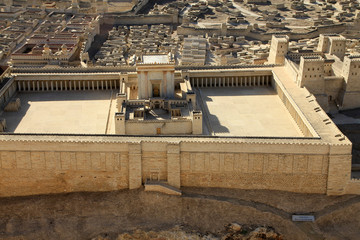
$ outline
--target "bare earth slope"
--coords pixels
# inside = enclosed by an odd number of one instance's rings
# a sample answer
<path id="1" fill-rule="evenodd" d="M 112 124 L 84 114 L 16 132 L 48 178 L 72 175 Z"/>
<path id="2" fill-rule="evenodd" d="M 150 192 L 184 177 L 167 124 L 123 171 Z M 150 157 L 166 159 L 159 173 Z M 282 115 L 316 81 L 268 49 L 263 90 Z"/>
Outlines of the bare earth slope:
<path id="1" fill-rule="evenodd" d="M 0 198 L 0 239 L 97 239 L 100 235 L 107 239 L 116 239 L 120 234 L 138 229 L 146 231 L 159 231 L 171 229 L 178 224 L 187 232 L 195 231 L 202 234 L 211 233 L 215 236 L 220 236 L 226 224 L 234 222 L 241 224 L 260 226 L 271 226 L 286 239 L 357 239 L 360 234 L 360 196 L 348 196 L 331 197 L 314 194 L 298 194 L 285 192 L 260 190 L 254 191 L 218 189 L 183 188 L 182 197 L 164 195 L 159 193 L 144 192 L 142 189 L 99 193 L 78 193 L 10 198 Z M 312 213 L 316 218 L 315 223 L 295 223 L 290 220 L 293 213 Z"/>

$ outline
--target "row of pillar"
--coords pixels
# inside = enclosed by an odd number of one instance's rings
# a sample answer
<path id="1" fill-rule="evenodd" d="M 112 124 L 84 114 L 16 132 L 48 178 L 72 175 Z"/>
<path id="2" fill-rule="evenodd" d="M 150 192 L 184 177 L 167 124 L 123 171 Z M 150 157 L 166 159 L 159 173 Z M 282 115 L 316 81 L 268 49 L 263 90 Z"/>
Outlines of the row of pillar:
<path id="1" fill-rule="evenodd" d="M 192 77 L 190 78 L 191 84 L 193 87 L 227 87 L 258 86 L 267 86 L 271 85 L 271 75 L 268 75 L 264 76 L 246 76 L 224 77 Z"/>
<path id="2" fill-rule="evenodd" d="M 103 90 L 116 89 L 120 86 L 117 80 L 87 81 L 74 81 L 70 80 L 62 81 L 41 81 L 18 81 L 17 84 L 18 91 L 55 91 L 78 90 Z"/>
<path id="3" fill-rule="evenodd" d="M 10 88 L 9 86 L 1 96 L 0 94 L 0 109 L 6 106 L 4 105 L 9 101 L 16 91 L 16 85 L 14 83 L 10 85 Z"/>

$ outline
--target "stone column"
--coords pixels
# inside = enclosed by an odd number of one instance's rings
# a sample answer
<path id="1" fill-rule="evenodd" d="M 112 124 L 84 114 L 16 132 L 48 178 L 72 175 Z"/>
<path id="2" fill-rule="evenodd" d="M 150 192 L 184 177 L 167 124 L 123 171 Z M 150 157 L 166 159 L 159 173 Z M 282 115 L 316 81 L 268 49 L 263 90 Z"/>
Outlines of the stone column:
<path id="1" fill-rule="evenodd" d="M 60 89 L 62 92 L 63 89 L 63 85 L 61 80 L 60 82 Z"/>
<path id="2" fill-rule="evenodd" d="M 197 76 L 196 81 L 196 87 L 199 87 L 199 78 Z"/>
<path id="3" fill-rule="evenodd" d="M 167 71 L 166 74 L 167 83 L 166 87 L 167 91 L 166 96 L 170 98 L 174 98 L 175 94 L 175 89 L 174 72 L 172 71 Z"/>
<path id="4" fill-rule="evenodd" d="M 67 85 L 67 80 L 66 82 L 65 80 L 64 85 L 65 90 L 68 90 Z"/>
<path id="5" fill-rule="evenodd" d="M 142 156 L 141 149 L 141 143 L 130 143 L 128 146 L 129 155 L 128 153 L 129 161 L 129 189 L 133 189 L 140 188 L 142 185 L 142 167 L 141 169 L 142 163 L 142 159 L 141 154 Z"/>
<path id="6" fill-rule="evenodd" d="M 177 188 L 180 188 L 180 177 L 181 179 L 180 170 L 180 147 L 179 143 L 176 143 L 172 144 L 168 144 L 167 147 L 167 178 L 168 184 Z"/>
<path id="7" fill-rule="evenodd" d="M 142 72 L 141 71 L 139 75 L 138 73 L 138 99 L 143 99 L 145 96 L 145 87 L 144 83 L 145 75 L 143 71 Z M 121 91 L 123 91 L 121 83 L 120 85 Z"/>
<path id="8" fill-rule="evenodd" d="M 93 90 L 95 90 L 94 85 L 94 81 L 91 81 L 92 89 Z"/>
<path id="9" fill-rule="evenodd" d="M 108 81 L 105 81 L 105 87 L 107 91 L 108 89 Z"/>
<path id="10" fill-rule="evenodd" d="M 21 91 L 21 85 L 19 81 L 18 84 L 18 91 Z"/>
<path id="11" fill-rule="evenodd" d="M 143 90 L 144 88 L 143 98 L 147 99 L 151 97 L 149 96 L 152 96 L 153 92 L 152 94 L 152 86 L 148 86 L 152 83 L 149 82 L 149 74 L 147 70 L 145 73 L 144 71 L 144 78 L 142 80 L 142 84 L 144 85 Z M 123 82 L 123 86 L 124 90 L 126 87 L 124 86 L 126 86 L 125 82 Z M 162 92 L 161 89 L 161 85 L 159 91 Z M 140 97 L 139 99 L 141 99 Z"/>
<path id="12" fill-rule="evenodd" d="M 231 77 L 231 87 L 234 87 L 234 77 Z"/>

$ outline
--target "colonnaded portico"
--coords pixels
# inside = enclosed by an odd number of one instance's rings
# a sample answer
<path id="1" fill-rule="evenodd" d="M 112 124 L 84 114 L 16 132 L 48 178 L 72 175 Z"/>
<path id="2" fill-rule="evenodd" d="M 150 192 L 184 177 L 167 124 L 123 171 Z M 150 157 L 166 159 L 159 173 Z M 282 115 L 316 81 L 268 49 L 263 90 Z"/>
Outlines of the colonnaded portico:
<path id="1" fill-rule="evenodd" d="M 272 77 L 271 73 L 268 75 L 259 75 L 251 76 L 253 75 L 245 76 L 233 76 L 211 77 L 198 77 L 196 76 L 190 77 L 190 81 L 192 86 L 197 87 L 240 87 L 263 86 L 267 86 L 271 85 Z M 262 73 L 265 74 L 267 73 Z"/>

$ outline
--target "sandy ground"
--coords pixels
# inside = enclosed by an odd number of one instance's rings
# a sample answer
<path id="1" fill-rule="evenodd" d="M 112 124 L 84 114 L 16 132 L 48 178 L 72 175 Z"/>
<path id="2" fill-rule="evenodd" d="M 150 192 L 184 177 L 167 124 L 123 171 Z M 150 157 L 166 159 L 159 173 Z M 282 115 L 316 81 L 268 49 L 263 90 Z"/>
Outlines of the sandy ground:
<path id="1" fill-rule="evenodd" d="M 218 237 L 228 223 L 236 222 L 242 224 L 261 226 L 270 226 L 287 239 L 295 240 L 300 239 L 357 239 L 360 234 L 360 196 L 336 196 L 330 197 L 318 194 L 300 194 L 276 191 L 256 190 L 251 191 L 223 189 L 184 188 L 182 197 L 164 195 L 159 193 L 145 192 L 141 189 L 99 193 L 77 193 L 9 198 L 0 198 L 0 239 L 116 239 L 120 234 L 137 230 L 152 231 L 160 231 L 180 226 L 187 232 L 196 232 L 200 234 L 210 233 Z M 311 214 L 315 216 L 316 222 L 292 222 L 290 216 L 295 213 Z"/>

